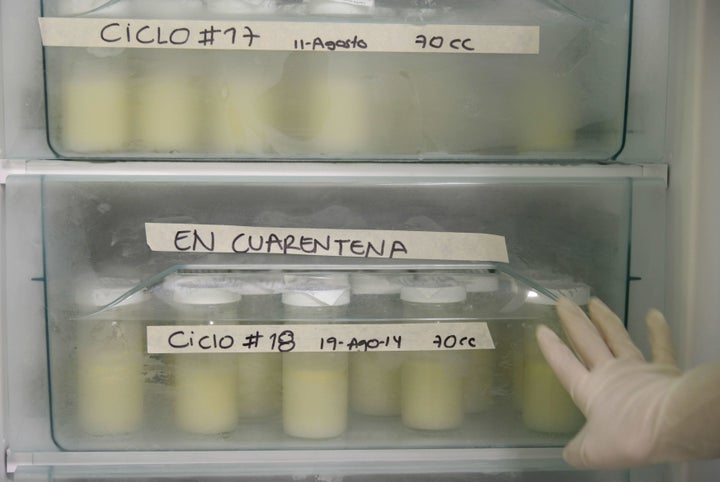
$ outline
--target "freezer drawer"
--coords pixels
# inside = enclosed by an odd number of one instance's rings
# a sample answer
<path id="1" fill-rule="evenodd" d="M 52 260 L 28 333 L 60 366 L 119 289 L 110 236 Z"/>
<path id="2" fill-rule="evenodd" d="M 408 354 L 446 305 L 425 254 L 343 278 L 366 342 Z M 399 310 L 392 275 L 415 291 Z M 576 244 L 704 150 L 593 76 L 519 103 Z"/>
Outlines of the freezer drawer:
<path id="1" fill-rule="evenodd" d="M 449 0 L 420 6 L 412 2 L 277 1 L 188 1 L 180 5 L 166 1 L 71 2 L 66 0 L 43 0 L 48 142 L 59 158 L 122 159 L 192 159 L 467 160 L 609 160 L 623 148 L 630 39 L 631 1 L 615 0 L 596 5 L 585 1 L 550 2 L 535 0 L 482 4 Z"/>
<path id="2" fill-rule="evenodd" d="M 414 450 L 524 448 L 549 449 L 560 447 L 582 421 L 561 390 L 550 400 L 532 402 L 532 394 L 548 395 L 553 381 L 542 365 L 531 330 L 539 319 L 553 325 L 552 306 L 542 301 L 563 293 L 584 303 L 592 291 L 621 313 L 625 302 L 630 191 L 629 180 L 553 181 L 467 179 L 441 183 L 354 179 L 282 180 L 80 177 L 10 178 L 8 190 L 10 263 L 9 324 L 10 445 L 14 454 L 42 451 L 80 460 L 99 450 L 110 457 L 154 451 L 161 458 L 186 451 L 199 460 L 222 451 L 244 452 Z M 150 249 L 146 223 L 359 230 L 485 233 L 506 237 L 510 263 L 459 262 L 407 259 L 209 252 L 199 244 L 193 253 L 182 241 L 174 253 Z M 399 345 L 438 329 L 469 329 L 469 334 L 434 332 L 429 345 Z M 203 352 L 209 341 L 211 351 L 236 350 L 230 353 L 179 353 L 194 346 Z M 555 413 L 539 414 L 537 407 L 549 408 Z M 438 406 L 416 403 L 427 397 Z M 299 347 L 307 334 L 311 347 Z M 427 393 L 431 378 L 438 388 Z"/>
<path id="3" fill-rule="evenodd" d="M 49 337 L 51 411 L 54 440 L 63 450 L 207 450 L 413 448 L 469 446 L 555 446 L 581 428 L 584 419 L 545 362 L 534 338 L 534 330 L 540 322 L 559 329 L 552 301 L 558 295 L 568 296 L 586 306 L 591 288 L 571 280 L 548 283 L 558 289 L 533 288 L 503 273 L 506 267 L 489 265 L 449 269 L 430 269 L 414 264 L 393 268 L 318 265 L 311 268 L 267 266 L 182 266 L 128 288 L 126 279 L 95 279 L 71 284 L 77 295 L 71 304 L 49 296 L 49 318 L 54 327 Z"/>

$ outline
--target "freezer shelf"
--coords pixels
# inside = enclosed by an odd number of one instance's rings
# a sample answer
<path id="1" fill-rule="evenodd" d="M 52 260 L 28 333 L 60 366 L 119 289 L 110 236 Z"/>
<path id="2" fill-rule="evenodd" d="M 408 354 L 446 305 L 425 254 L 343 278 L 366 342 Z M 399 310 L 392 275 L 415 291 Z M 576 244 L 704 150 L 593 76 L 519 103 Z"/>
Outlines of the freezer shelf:
<path id="1" fill-rule="evenodd" d="M 43 15 L 53 26 L 44 26 L 48 140 L 59 158 L 120 159 L 269 159 L 463 161 L 504 160 L 609 160 L 623 148 L 631 1 L 617 0 L 599 6 L 579 1 L 557 3 L 531 0 L 510 4 L 480 5 L 452 0 L 420 8 L 409 3 L 373 2 L 355 4 L 327 1 L 289 2 L 199 1 L 182 3 L 134 1 L 96 2 L 86 8 L 63 0 L 43 0 Z M 77 40 L 87 27 L 89 40 Z M 71 37 L 79 46 L 64 46 Z"/>
<path id="2" fill-rule="evenodd" d="M 162 472 L 133 474 L 133 480 L 152 482 L 165 480 L 180 481 L 195 481 L 200 480 L 217 482 L 232 481 L 274 482 L 279 481 L 316 482 L 327 480 L 350 482 L 424 482 L 430 477 L 452 482 L 478 481 L 483 482 L 521 482 L 525 481 L 542 482 L 618 482 L 630 480 L 627 473 L 615 471 L 582 471 L 509 471 L 491 474 L 468 473 L 464 474 L 438 472 L 419 474 L 409 470 L 405 473 L 362 475 L 347 475 L 342 471 L 316 475 L 282 477 L 250 475 L 237 473 L 232 475 L 214 474 L 203 471 L 191 476 L 187 471 L 170 475 L 167 475 L 167 468 Z M 107 468 L 97 470 L 81 469 L 54 470 L 24 469 L 15 473 L 14 480 L 24 482 L 59 481 L 68 482 L 83 481 L 89 479 L 100 481 L 124 480 L 129 473 Z M 117 475 L 110 475 L 115 471 Z"/>

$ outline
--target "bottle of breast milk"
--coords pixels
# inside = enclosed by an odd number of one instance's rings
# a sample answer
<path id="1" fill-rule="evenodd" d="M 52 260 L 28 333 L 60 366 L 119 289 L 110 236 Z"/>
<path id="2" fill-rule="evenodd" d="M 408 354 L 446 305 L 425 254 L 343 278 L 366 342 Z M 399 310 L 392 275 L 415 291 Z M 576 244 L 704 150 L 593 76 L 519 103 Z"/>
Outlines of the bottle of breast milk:
<path id="1" fill-rule="evenodd" d="M 524 361 L 523 384 L 523 403 L 522 408 L 523 420 L 527 428 L 539 432 L 564 434 L 573 433 L 580 429 L 585 421 L 583 416 L 546 361 L 539 347 L 535 333 L 538 324 L 544 324 L 562 336 L 562 329 L 556 313 L 554 301 L 538 293 L 530 292 L 528 303 L 530 318 L 524 325 Z M 568 298 L 586 310 L 590 297 L 590 288 L 582 283 L 549 288 L 553 294 Z"/>
<path id="2" fill-rule="evenodd" d="M 173 156 L 200 152 L 203 144 L 204 108 L 206 94 L 204 81 L 206 56 L 201 52 L 189 49 L 147 48 L 134 50 L 132 57 L 134 80 L 132 87 L 132 99 L 133 141 L 137 150 L 144 153 L 156 153 Z M 205 12 L 202 0 L 132 0 L 132 14 L 138 18 L 155 19 L 196 19 Z"/>
<path id="3" fill-rule="evenodd" d="M 269 416 L 279 413 L 281 405 L 281 393 L 282 361 L 281 354 L 276 352 L 244 354 L 238 355 L 238 413 L 241 418 L 257 418 Z M 278 324 L 282 318 L 283 309 L 281 301 L 281 275 L 272 273 L 252 273 L 234 277 L 233 281 L 242 297 L 239 306 L 240 323 Z"/>
<path id="4" fill-rule="evenodd" d="M 507 328 L 509 332 L 511 354 L 510 358 L 511 364 L 512 406 L 517 411 L 522 413 L 524 400 L 523 392 L 524 388 L 524 359 L 525 355 L 524 340 L 524 326 L 522 320 L 514 319 L 509 321 Z M 568 275 L 554 272 L 549 269 L 535 269 L 522 272 L 524 276 L 544 287 L 559 286 L 572 286 L 574 282 L 572 277 Z M 534 298 L 534 294 L 529 296 L 527 287 L 520 289 L 525 299 L 524 306 L 519 309 L 518 315 L 527 317 L 527 311 L 533 309 L 534 304 L 528 301 Z"/>
<path id="5" fill-rule="evenodd" d="M 401 417 L 404 424 L 409 428 L 429 430 L 443 430 L 457 428 L 463 423 L 465 405 L 463 392 L 465 373 L 465 355 L 458 351 L 423 351 L 421 352 L 409 352 L 403 364 L 401 374 Z M 467 296 L 465 288 L 458 282 L 449 277 L 429 276 L 415 280 L 415 284 L 401 288 L 401 297 L 404 307 L 405 315 L 409 322 L 413 320 L 423 321 L 460 319 L 464 313 L 464 305 Z"/>
<path id="6" fill-rule="evenodd" d="M 376 351 L 350 353 L 350 405 L 355 412 L 368 415 L 389 416 L 400 414 L 400 373 L 404 354 L 400 352 Z M 352 301 L 349 308 L 351 320 L 363 323 L 394 323 L 401 318 L 400 290 L 401 286 L 398 274 L 376 272 L 372 273 L 357 272 L 350 275 L 352 290 Z"/>
<path id="7" fill-rule="evenodd" d="M 370 125 L 368 110 L 368 94 L 370 86 L 367 80 L 368 74 L 363 67 L 366 54 L 356 51 L 352 52 L 336 50 L 332 52 L 312 51 L 293 51 L 287 56 L 281 77 L 263 97 L 261 108 L 267 122 L 271 148 L 279 154 L 305 156 L 362 155 L 366 150 Z M 341 0 L 307 0 L 295 7 L 298 12 L 337 19 L 347 19 L 372 12 L 372 2 L 349 2 Z M 298 42 L 314 42 L 313 36 Z M 323 39 L 335 41 L 339 39 Z"/>
<path id="8" fill-rule="evenodd" d="M 144 416 L 144 382 L 143 365 L 145 349 L 144 310 L 150 298 L 146 291 L 138 292 L 99 313 L 92 315 L 131 290 L 134 283 L 128 280 L 113 278 L 100 278 L 90 286 L 84 284 L 78 288 L 76 296 L 81 315 L 76 322 L 77 370 L 77 414 L 80 427 L 84 432 L 95 435 L 108 435 L 134 432 L 142 427 Z"/>
<path id="9" fill-rule="evenodd" d="M 282 407 L 284 432 L 295 437 L 315 439 L 336 437 L 345 432 L 347 424 L 348 398 L 348 377 L 349 355 L 346 351 L 325 353 L 283 353 L 283 371 L 282 380 L 283 400 Z M 332 323 L 344 318 L 351 296 L 351 292 L 347 275 L 337 273 L 317 274 L 288 276 L 282 298 L 286 322 L 291 324 L 314 323 Z"/>
<path id="10" fill-rule="evenodd" d="M 219 50 L 206 53 L 209 61 L 208 74 L 206 81 L 207 96 L 206 125 L 207 143 L 210 155 L 229 156 L 241 154 L 258 156 L 263 153 L 267 142 L 261 121 L 266 115 L 262 110 L 263 104 L 260 100 L 263 93 L 279 80 L 281 74 L 283 61 L 288 54 L 284 52 L 241 50 Z M 262 20 L 272 15 L 277 9 L 276 0 L 209 0 L 206 2 L 208 14 L 211 18 L 224 21 L 245 19 Z"/>
<path id="11" fill-rule="evenodd" d="M 53 145 L 63 154 L 101 154 L 126 152 L 130 147 L 131 136 L 130 101 L 130 83 L 131 77 L 128 61 L 128 50 L 120 48 L 51 48 L 48 52 L 48 69 L 53 70 L 54 59 L 58 59 L 59 83 L 49 82 L 48 87 L 49 126 Z M 109 18 L 123 18 L 129 15 L 128 2 L 101 0 L 62 0 L 57 2 L 57 16 L 87 16 Z"/>
<path id="12" fill-rule="evenodd" d="M 491 320 L 489 326 L 496 349 L 483 349 L 467 350 L 462 354 L 466 357 L 464 380 L 464 403 L 466 413 L 478 413 L 492 407 L 494 399 L 494 389 L 497 365 L 498 341 L 498 331 Z M 497 309 L 499 282 L 498 276 L 487 271 L 464 273 L 452 276 L 464 285 L 467 293 L 466 309 L 471 318 L 481 320 L 485 317 L 494 313 Z"/>
<path id="13" fill-rule="evenodd" d="M 181 430 L 189 433 L 206 435 L 219 434 L 235 430 L 238 420 L 238 355 L 229 353 L 182 353 L 173 355 L 174 375 L 174 405 L 176 426 Z M 167 278 L 164 287 L 172 294 L 171 302 L 179 325 L 215 325 L 236 324 L 241 296 L 216 277 L 199 275 L 179 278 Z"/>
<path id="14" fill-rule="evenodd" d="M 571 75 L 554 72 L 544 66 L 539 66 L 527 75 L 521 76 L 515 81 L 512 112 L 518 152 L 526 154 L 547 151 L 570 151 L 575 147 L 576 135 L 581 120 L 579 115 L 581 102 L 579 88 Z"/>

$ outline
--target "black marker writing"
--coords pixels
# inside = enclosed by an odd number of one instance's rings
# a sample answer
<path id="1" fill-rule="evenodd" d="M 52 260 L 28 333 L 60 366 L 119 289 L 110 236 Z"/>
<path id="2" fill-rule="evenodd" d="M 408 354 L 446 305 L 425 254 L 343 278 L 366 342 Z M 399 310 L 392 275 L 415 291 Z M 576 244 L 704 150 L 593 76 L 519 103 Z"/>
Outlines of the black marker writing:
<path id="1" fill-rule="evenodd" d="M 215 233 L 210 231 L 209 236 L 201 237 L 197 230 L 182 230 L 176 232 L 174 239 L 174 246 L 179 251 L 190 251 L 195 252 L 202 251 L 213 252 L 215 249 Z"/>
<path id="2" fill-rule="evenodd" d="M 196 339 L 194 331 L 187 332 L 184 330 L 179 330 L 172 333 L 168 338 L 168 345 L 175 349 L 182 349 L 194 347 L 198 347 L 202 350 L 231 350 L 235 344 L 234 336 L 228 335 L 220 335 L 216 334 L 204 335 Z"/>
<path id="3" fill-rule="evenodd" d="M 433 344 L 438 348 L 452 349 L 455 348 L 477 348 L 477 342 L 475 338 L 466 336 L 459 337 L 455 335 L 450 335 L 444 336 L 440 335 L 436 335 L 433 340 Z"/>
<path id="4" fill-rule="evenodd" d="M 453 38 L 447 41 L 443 36 L 428 36 L 421 34 L 416 36 L 415 44 L 419 45 L 421 49 L 425 50 L 428 49 L 437 50 L 441 49 L 447 44 L 451 50 L 470 52 L 476 50 L 471 46 L 472 39 L 468 38 Z"/>
<path id="5" fill-rule="evenodd" d="M 100 27 L 99 37 L 102 42 L 110 44 L 122 43 L 128 46 L 138 45 L 143 46 L 173 46 L 177 47 L 190 46 L 194 43 L 203 47 L 211 47 L 215 45 L 219 35 L 224 39 L 229 39 L 232 46 L 241 46 L 252 49 L 256 40 L 262 37 L 249 26 L 230 27 L 223 30 L 213 25 L 192 29 L 186 26 L 170 27 L 150 23 L 144 24 L 112 22 Z"/>
<path id="6" fill-rule="evenodd" d="M 396 240 L 375 242 L 364 240 L 346 238 L 336 239 L 329 235 L 322 237 L 298 236 L 290 234 L 284 236 L 272 233 L 266 236 L 240 233 L 233 240 L 231 244 L 231 251 L 240 254 L 256 253 L 275 254 L 308 254 L 348 256 L 371 258 L 394 258 L 399 255 L 408 255 L 408 248 L 402 241 Z M 190 233 L 182 230 L 184 240 Z M 190 241 L 183 244 L 186 248 Z M 178 243 L 176 234 L 176 248 Z M 202 246 L 209 246 L 206 242 Z"/>
<path id="7" fill-rule="evenodd" d="M 295 50 L 327 51 L 344 50 L 364 50 L 368 48 L 368 43 L 357 35 L 355 35 L 351 38 L 330 40 L 319 37 L 315 37 L 311 40 L 299 38 L 300 39 L 295 39 L 293 45 Z"/>

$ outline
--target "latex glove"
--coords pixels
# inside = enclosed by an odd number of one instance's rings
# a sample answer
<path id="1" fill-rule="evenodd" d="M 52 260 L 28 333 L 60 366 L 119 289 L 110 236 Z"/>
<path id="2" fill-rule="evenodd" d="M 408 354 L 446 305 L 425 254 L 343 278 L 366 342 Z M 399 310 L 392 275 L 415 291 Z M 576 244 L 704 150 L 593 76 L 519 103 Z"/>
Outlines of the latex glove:
<path id="1" fill-rule="evenodd" d="M 587 419 L 584 427 L 565 448 L 563 455 L 569 464 L 582 468 L 624 468 L 659 463 L 720 457 L 720 364 L 707 365 L 682 373 L 676 364 L 668 325 L 660 311 L 650 310 L 646 319 L 650 337 L 653 361 L 648 363 L 632 341 L 619 318 L 599 300 L 594 298 L 589 305 L 590 320 L 578 306 L 565 299 L 558 301 L 557 310 L 563 327 L 575 353 L 549 328 L 540 325 L 537 331 L 538 342 L 546 359 Z"/>

